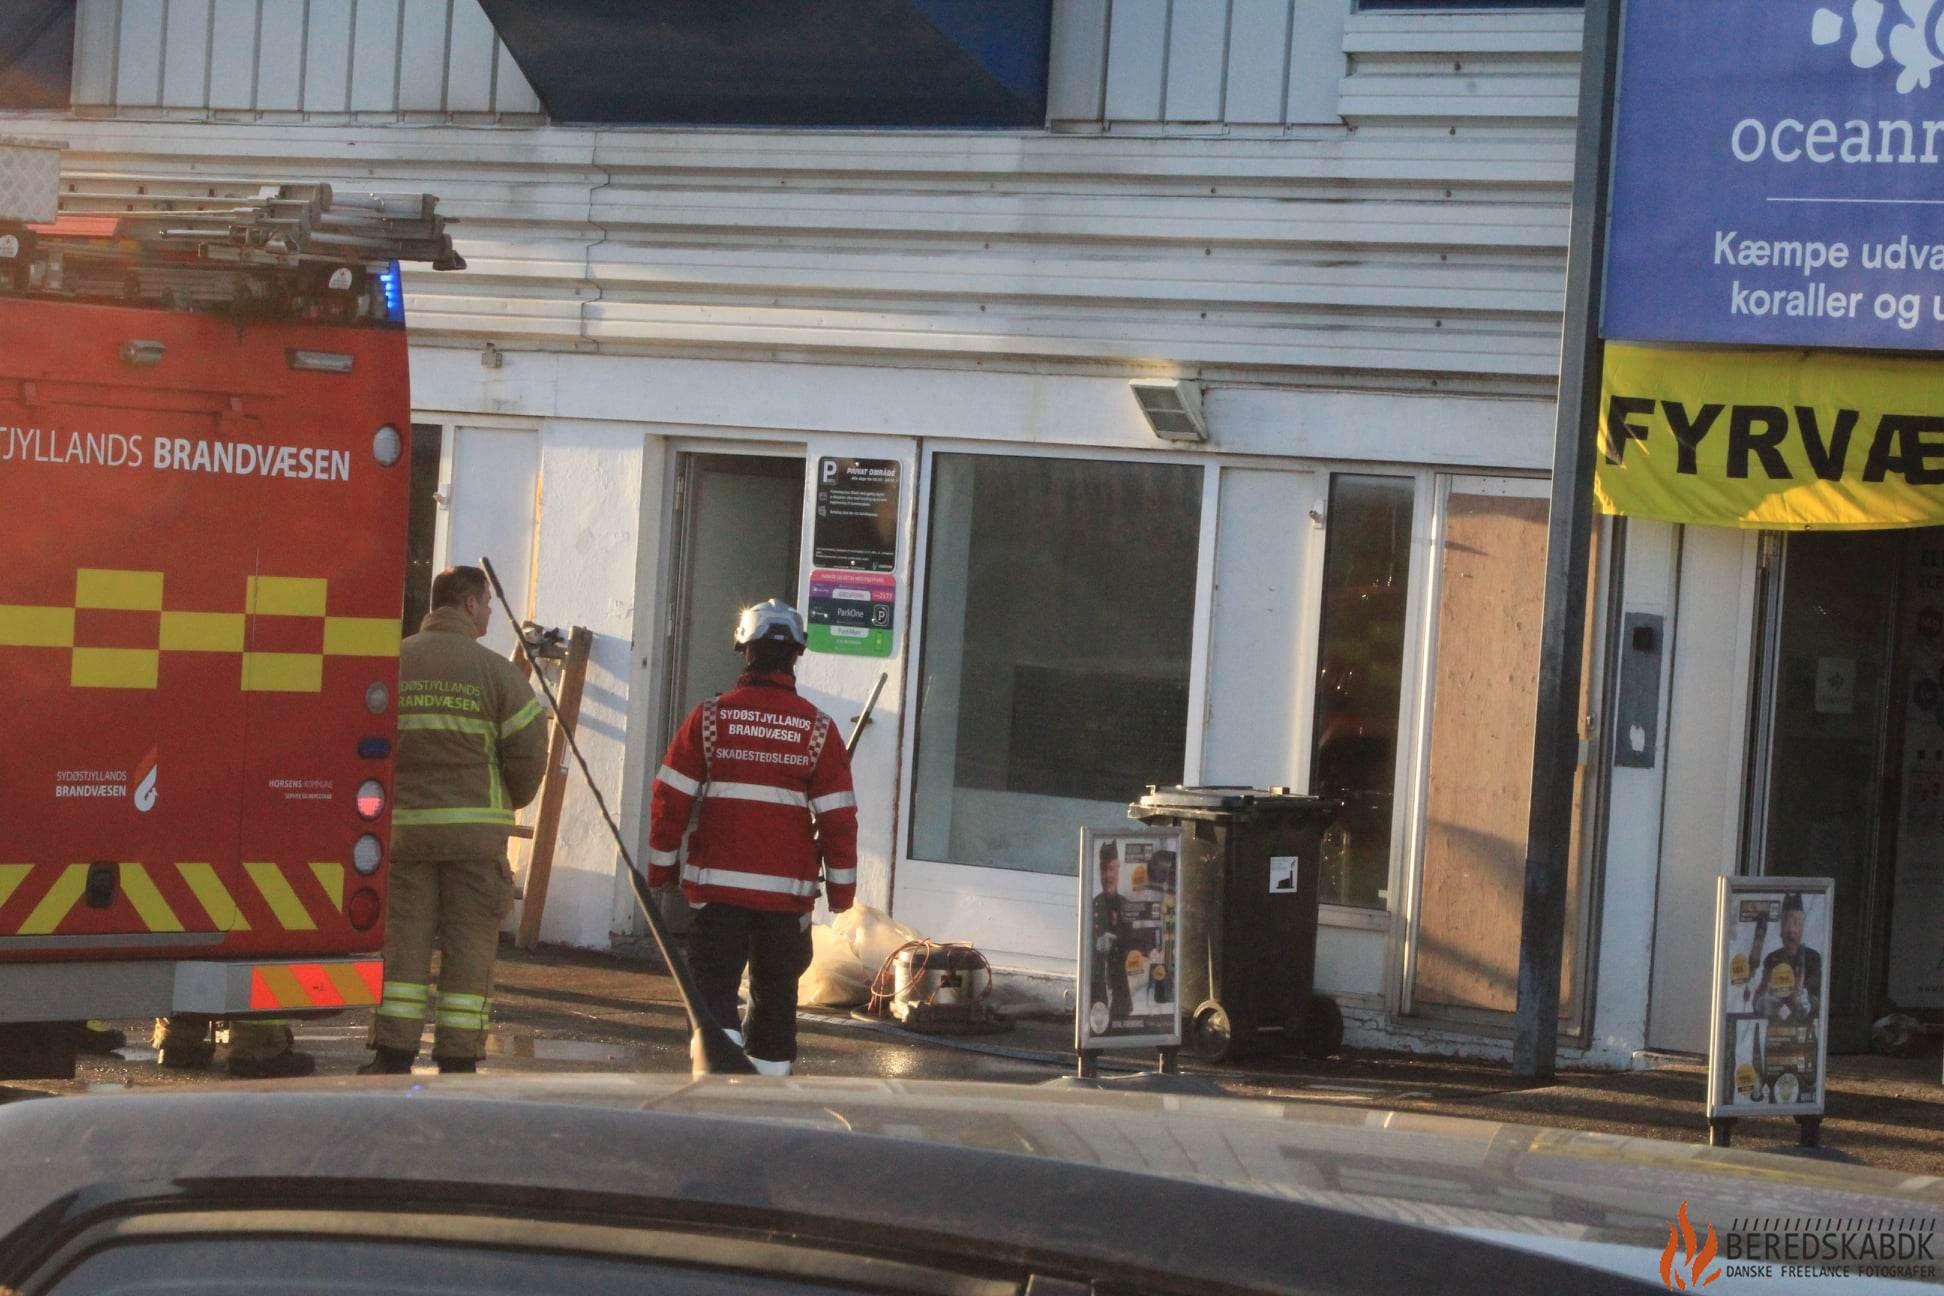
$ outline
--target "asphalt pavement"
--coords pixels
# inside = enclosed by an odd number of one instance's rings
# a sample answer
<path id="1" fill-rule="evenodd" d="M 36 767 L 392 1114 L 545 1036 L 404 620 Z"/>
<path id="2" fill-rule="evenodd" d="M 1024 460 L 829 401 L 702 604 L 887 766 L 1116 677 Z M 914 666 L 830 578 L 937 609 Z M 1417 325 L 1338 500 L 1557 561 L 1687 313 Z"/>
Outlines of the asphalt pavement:
<path id="1" fill-rule="evenodd" d="M 1217 1068 L 1185 1064 L 1191 1083 L 1238 1097 L 1358 1106 L 1379 1112 L 1400 1110 L 1700 1143 L 1705 1141 L 1703 1060 L 1670 1057 L 1630 1072 L 1565 1072 L 1551 1085 L 1523 1085 L 1501 1064 L 1356 1052 L 1318 1063 L 1270 1059 Z M 672 1071 L 688 1069 L 686 1020 L 667 977 L 639 961 L 559 950 L 523 953 L 505 949 L 499 968 L 485 1070 L 504 1073 Z M 1910 1173 L 1944 1175 L 1944 1088 L 1935 1047 L 1925 1058 L 1889 1059 L 1866 1055 L 1833 1059 L 1821 1150 L 1806 1153 L 1796 1148 L 1797 1127 L 1788 1120 L 1746 1121 L 1735 1132 L 1735 1146 L 1858 1163 Z M 952 1039 L 923 1036 L 841 1011 L 802 1010 L 798 1071 L 805 1075 L 1043 1083 L 1073 1074 L 1070 1021 L 1021 1019 L 1005 1034 Z M 74 1081 L 18 1083 L 13 1092 L 63 1094 L 227 1082 L 226 1071 L 174 1071 L 157 1066 L 144 1022 L 127 1022 L 130 1045 L 112 1057 L 84 1057 Z M 319 1075 L 347 1075 L 368 1059 L 361 1011 L 297 1025 L 298 1046 L 316 1056 Z M 1107 1058 L 1102 1077 L 1109 1086 L 1146 1084 L 1152 1057 Z M 437 1074 L 423 1054 L 418 1071 Z"/>

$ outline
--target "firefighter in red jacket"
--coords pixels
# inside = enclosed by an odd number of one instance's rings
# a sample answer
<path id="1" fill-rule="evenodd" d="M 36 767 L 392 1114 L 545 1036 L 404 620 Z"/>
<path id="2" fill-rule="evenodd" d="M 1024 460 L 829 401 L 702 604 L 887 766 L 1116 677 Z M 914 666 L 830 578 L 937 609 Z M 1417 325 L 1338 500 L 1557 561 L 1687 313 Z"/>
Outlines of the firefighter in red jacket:
<path id="1" fill-rule="evenodd" d="M 777 599 L 744 610 L 733 641 L 748 665 L 734 689 L 696 707 L 676 734 L 654 781 L 651 804 L 649 885 L 671 887 L 679 877 L 686 898 L 697 911 L 689 948 L 692 970 L 703 1001 L 763 1074 L 787 1075 L 796 1056 L 796 987 L 811 958 L 810 922 L 822 875 L 831 911 L 841 913 L 853 904 L 856 879 L 856 807 L 848 751 L 832 720 L 796 693 L 794 668 L 806 645 L 802 620 L 794 609 Z M 732 1028 L 738 1021 L 738 987 L 746 965 L 750 975 L 750 1007 L 742 1033 Z M 685 863 L 678 855 L 698 801 L 700 806 Z"/>

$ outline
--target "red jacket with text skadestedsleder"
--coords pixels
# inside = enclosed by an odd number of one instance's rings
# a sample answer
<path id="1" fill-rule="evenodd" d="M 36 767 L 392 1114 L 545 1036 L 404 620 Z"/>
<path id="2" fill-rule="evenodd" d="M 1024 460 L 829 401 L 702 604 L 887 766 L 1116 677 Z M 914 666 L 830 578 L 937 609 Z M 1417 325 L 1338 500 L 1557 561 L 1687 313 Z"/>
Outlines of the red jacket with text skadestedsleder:
<path id="1" fill-rule="evenodd" d="M 736 688 L 695 708 L 672 741 L 652 787 L 649 884 L 657 888 L 674 884 L 678 862 L 683 891 L 692 904 L 720 902 L 758 910 L 808 912 L 814 907 L 821 873 L 832 912 L 849 909 L 855 893 L 857 814 L 848 752 L 831 719 L 797 693 L 792 675 L 744 672 Z M 684 864 L 678 855 L 698 800 L 701 806 Z"/>

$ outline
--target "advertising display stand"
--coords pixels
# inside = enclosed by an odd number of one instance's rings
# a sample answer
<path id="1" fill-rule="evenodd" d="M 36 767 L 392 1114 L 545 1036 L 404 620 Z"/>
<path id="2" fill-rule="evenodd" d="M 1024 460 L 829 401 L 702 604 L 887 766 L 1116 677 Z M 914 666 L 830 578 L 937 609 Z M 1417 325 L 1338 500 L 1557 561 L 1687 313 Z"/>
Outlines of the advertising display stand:
<path id="1" fill-rule="evenodd" d="M 1745 1117 L 1795 1116 L 1802 1147 L 1818 1147 L 1826 1100 L 1828 1020 L 1834 882 L 1830 879 L 1725 876 L 1718 879 L 1707 1106 L 1711 1145 L 1728 1146 L 1736 1121 Z"/>
<path id="2" fill-rule="evenodd" d="M 1178 907 L 1181 883 L 1181 839 L 1178 830 L 1083 829 L 1080 836 L 1079 947 L 1075 1041 L 1080 1079 L 1096 1079 L 1100 1052 L 1151 1047 L 1157 1050 L 1158 1072 L 1173 1075 L 1182 1035 L 1178 969 Z"/>

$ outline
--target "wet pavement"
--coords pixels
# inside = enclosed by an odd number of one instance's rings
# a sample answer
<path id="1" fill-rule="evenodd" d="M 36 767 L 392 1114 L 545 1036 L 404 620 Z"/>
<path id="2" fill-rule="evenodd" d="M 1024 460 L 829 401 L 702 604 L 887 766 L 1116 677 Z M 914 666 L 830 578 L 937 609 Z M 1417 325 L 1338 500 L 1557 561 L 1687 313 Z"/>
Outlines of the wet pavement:
<path id="1" fill-rule="evenodd" d="M 1654 1068 L 1628 1072 L 1562 1074 L 1553 1085 L 1522 1085 L 1503 1065 L 1360 1052 L 1316 1064 L 1269 1058 L 1233 1068 L 1187 1067 L 1201 1085 L 1236 1096 L 1402 1110 L 1693 1142 L 1705 1142 L 1705 1069 L 1699 1059 L 1662 1058 Z M 492 1031 L 481 1071 L 507 1074 L 688 1071 L 688 1026 L 667 978 L 642 962 L 564 951 L 523 954 L 506 950 L 498 970 Z M 1921 1059 L 1834 1058 L 1821 1151 L 1798 1154 L 1790 1120 L 1743 1122 L 1735 1146 L 1854 1162 L 1919 1174 L 1944 1174 L 1944 1090 L 1936 1050 Z M 1025 1018 L 1007 1034 L 954 1039 L 921 1036 L 838 1012 L 800 1012 L 800 1074 L 1043 1083 L 1072 1073 L 1070 1022 Z M 146 1045 L 148 1022 L 127 1022 L 131 1045 L 113 1057 L 84 1057 L 73 1081 L 21 1083 L 13 1091 L 55 1094 L 224 1082 L 226 1071 L 188 1072 L 160 1068 Z M 349 1075 L 368 1058 L 363 1011 L 296 1025 L 299 1046 L 315 1056 L 320 1075 Z M 1107 1058 L 1102 1070 L 1110 1086 L 1135 1083 L 1152 1058 Z M 436 1074 L 428 1056 L 420 1055 L 418 1073 Z"/>

